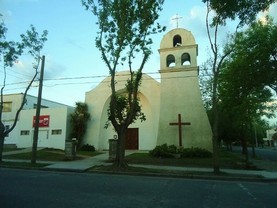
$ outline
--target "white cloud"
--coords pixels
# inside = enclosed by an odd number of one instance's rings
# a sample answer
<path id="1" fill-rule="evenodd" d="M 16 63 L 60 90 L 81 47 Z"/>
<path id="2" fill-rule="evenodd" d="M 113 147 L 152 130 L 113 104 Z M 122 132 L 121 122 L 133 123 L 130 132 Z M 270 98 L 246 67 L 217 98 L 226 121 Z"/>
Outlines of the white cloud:
<path id="1" fill-rule="evenodd" d="M 45 58 L 46 56 L 45 64 L 44 77 L 49 79 L 54 78 L 60 77 L 66 70 L 66 66 L 62 64 L 57 62 L 51 55 L 46 55 Z"/>
<path id="2" fill-rule="evenodd" d="M 266 24 L 266 20 L 267 22 L 266 17 L 267 15 L 271 16 L 273 18 L 274 22 L 277 22 L 277 3 L 275 3 L 271 5 L 269 9 L 265 11 L 260 13 L 258 16 L 258 21 L 259 19 L 262 23 Z"/>
<path id="3" fill-rule="evenodd" d="M 271 5 L 269 9 L 269 15 L 273 17 L 274 21 L 277 22 L 277 3 L 275 3 Z"/>
<path id="4" fill-rule="evenodd" d="M 195 6 L 190 10 L 189 14 L 184 17 L 184 27 L 191 31 L 194 35 L 196 37 L 200 38 L 207 37 L 205 22 L 206 14 L 206 7 L 204 6 Z"/>

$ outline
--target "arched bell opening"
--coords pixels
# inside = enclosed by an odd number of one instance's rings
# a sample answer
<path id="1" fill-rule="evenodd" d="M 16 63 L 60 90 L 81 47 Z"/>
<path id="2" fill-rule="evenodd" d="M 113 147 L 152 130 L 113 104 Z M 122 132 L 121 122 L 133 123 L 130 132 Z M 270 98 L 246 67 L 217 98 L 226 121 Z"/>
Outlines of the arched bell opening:
<path id="1" fill-rule="evenodd" d="M 183 53 L 181 57 L 181 62 L 182 66 L 191 65 L 191 59 L 189 53 Z"/>
<path id="2" fill-rule="evenodd" d="M 171 54 L 167 56 L 166 61 L 166 66 L 169 67 L 175 67 L 176 65 L 175 61 L 175 57 Z"/>
<path id="3" fill-rule="evenodd" d="M 182 39 L 180 35 L 175 35 L 173 39 L 173 47 L 183 46 L 182 45 Z"/>

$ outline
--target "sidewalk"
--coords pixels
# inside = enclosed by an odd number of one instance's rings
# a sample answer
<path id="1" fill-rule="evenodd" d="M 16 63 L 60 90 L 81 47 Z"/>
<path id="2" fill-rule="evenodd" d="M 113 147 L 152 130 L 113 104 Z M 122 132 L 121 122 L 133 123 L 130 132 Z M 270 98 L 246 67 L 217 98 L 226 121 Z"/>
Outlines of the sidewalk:
<path id="1" fill-rule="evenodd" d="M 62 162 L 56 163 L 45 167 L 45 169 L 59 170 L 70 171 L 83 172 L 95 166 L 104 165 L 111 165 L 107 161 L 109 156 L 107 151 L 105 153 L 89 158 L 81 160 Z M 252 178 L 260 176 L 267 180 L 273 181 L 277 181 L 277 172 L 273 172 L 264 170 L 245 170 L 225 169 L 221 169 L 222 172 L 235 176 L 235 178 L 239 178 L 242 175 L 244 179 L 248 177 Z M 142 165 L 130 164 L 130 166 L 135 167 L 139 167 L 159 170 L 180 171 L 185 172 L 189 172 L 193 174 L 193 172 L 198 173 L 203 173 L 202 176 L 205 177 L 205 173 L 209 173 L 210 176 L 213 171 L 214 170 L 211 168 L 182 167 L 168 166 L 146 165 Z M 135 152 L 137 151 L 126 151 L 126 156 Z M 225 176 L 220 176 L 223 177 Z"/>
<path id="2" fill-rule="evenodd" d="M 96 156 L 83 159 L 80 160 L 55 162 L 51 161 L 36 161 L 39 163 L 46 163 L 51 164 L 42 169 L 49 170 L 63 171 L 80 172 L 84 172 L 91 168 L 95 166 L 106 165 L 111 165 L 106 161 L 108 161 L 109 153 L 105 152 Z M 219 179 L 241 179 L 252 179 L 254 178 L 259 179 L 259 175 L 261 180 L 270 181 L 277 181 L 277 172 L 273 171 L 263 170 L 248 170 L 226 169 L 220 169 L 220 171 L 224 173 L 228 173 L 228 177 L 222 175 L 217 178 Z M 212 168 L 185 167 L 166 166 L 148 165 L 142 165 L 130 164 L 130 166 L 135 167 L 139 167 L 153 169 L 158 170 L 177 171 L 175 172 L 181 171 L 182 173 L 186 172 L 190 174 L 194 178 L 200 177 L 201 178 L 211 178 L 213 170 Z M 31 151 L 30 149 L 20 150 L 11 152 L 7 152 L 3 153 L 5 155 Z M 133 153 L 138 151 L 126 151 L 126 156 Z M 4 161 L 15 161 L 15 160 L 4 159 Z M 213 174 L 213 179 L 217 179 Z M 200 175 L 195 174 L 197 173 L 201 173 Z M 16 160 L 17 162 L 21 160 Z M 176 176 L 176 174 L 173 175 Z"/>
<path id="3" fill-rule="evenodd" d="M 55 163 L 45 167 L 45 169 L 60 170 L 66 171 L 83 172 L 94 166 L 96 166 L 106 164 L 108 165 L 110 163 L 106 163 L 106 162 L 108 158 L 108 153 L 104 153 L 102 154 L 96 155 L 96 156 L 83 159 L 79 160 L 69 161 Z"/>
<path id="4" fill-rule="evenodd" d="M 50 169 L 63 170 L 70 171 L 83 172 L 91 168 L 91 167 L 103 165 L 110 165 L 113 163 L 109 163 L 108 160 L 109 156 L 109 152 L 107 151 L 106 151 L 101 154 L 91 157 L 79 160 L 69 161 L 55 163 L 45 167 L 45 169 Z M 126 151 L 125 154 L 126 156 L 138 151 Z"/>

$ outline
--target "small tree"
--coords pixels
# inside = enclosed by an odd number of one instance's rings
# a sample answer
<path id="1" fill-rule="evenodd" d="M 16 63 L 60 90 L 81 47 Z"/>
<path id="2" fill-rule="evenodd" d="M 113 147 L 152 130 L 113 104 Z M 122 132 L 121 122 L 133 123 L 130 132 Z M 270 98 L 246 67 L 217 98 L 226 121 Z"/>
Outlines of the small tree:
<path id="1" fill-rule="evenodd" d="M 26 99 L 27 93 L 35 79 L 38 73 L 38 69 L 40 62 L 40 52 L 43 47 L 44 43 L 47 39 L 47 33 L 46 29 L 40 37 L 38 33 L 33 25 L 31 25 L 31 29 L 26 31 L 26 35 L 24 34 L 21 35 L 22 40 L 21 43 L 12 41 L 7 41 L 5 37 L 7 30 L 3 21 L 1 21 L 0 26 L 0 53 L 3 58 L 2 63 L 3 61 L 3 69 L 4 73 L 3 84 L 1 88 L 0 114 L 0 163 L 2 160 L 2 155 L 4 144 L 5 137 L 14 129 L 16 125 L 21 111 L 26 103 Z M 7 67 L 12 67 L 14 63 L 22 53 L 23 49 L 27 49 L 29 54 L 33 57 L 35 61 L 33 65 L 35 72 L 31 80 L 28 84 L 24 92 L 22 101 L 18 109 L 17 109 L 14 121 L 11 127 L 8 129 L 5 128 L 4 121 L 2 120 L 4 99 L 3 101 L 4 89 L 6 85 L 6 80 L 7 72 L 6 74 Z"/>
<path id="2" fill-rule="evenodd" d="M 118 135 L 118 142 L 116 158 L 114 165 L 120 168 L 126 168 L 127 164 L 125 160 L 125 145 L 127 127 L 138 119 L 145 120 L 145 115 L 142 113 L 138 95 L 142 77 L 142 71 L 146 62 L 151 54 L 151 49 L 152 39 L 148 36 L 161 32 L 165 29 L 158 24 L 154 25 L 159 16 L 164 0 L 123 0 L 100 0 L 96 1 L 92 0 L 82 0 L 82 4 L 96 16 L 98 21 L 99 31 L 96 40 L 96 47 L 100 50 L 102 59 L 108 67 L 111 78 L 110 86 L 111 88 L 111 98 L 108 113 L 108 118 Z M 124 65 L 125 62 L 128 66 L 130 75 L 126 85 L 125 93 L 119 94 L 116 89 L 116 72 L 120 64 Z M 133 69 L 133 64 L 134 60 L 138 61 L 140 57 L 142 58 L 139 66 L 137 70 Z"/>
<path id="3" fill-rule="evenodd" d="M 78 102 L 76 102 L 76 107 L 74 111 L 75 112 L 70 115 L 71 129 L 71 136 L 72 138 L 76 138 L 78 141 L 78 149 L 82 143 L 83 137 L 86 131 L 87 125 L 88 120 L 89 122 L 90 116 L 90 115 L 88 111 L 88 107 L 86 103 Z"/>

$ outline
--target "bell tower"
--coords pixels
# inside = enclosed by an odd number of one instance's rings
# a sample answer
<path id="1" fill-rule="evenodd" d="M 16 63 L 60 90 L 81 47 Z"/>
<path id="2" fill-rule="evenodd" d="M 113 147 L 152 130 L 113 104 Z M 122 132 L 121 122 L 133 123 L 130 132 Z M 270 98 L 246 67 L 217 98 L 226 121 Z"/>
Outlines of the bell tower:
<path id="1" fill-rule="evenodd" d="M 203 148 L 212 151 L 212 133 L 210 125 L 203 103 L 200 92 L 198 76 L 198 68 L 197 63 L 198 47 L 191 32 L 182 28 L 178 28 L 172 30 L 165 34 L 161 42 L 159 51 L 160 55 L 160 65 L 161 85 L 160 114 L 157 143 L 159 145 L 166 143 L 169 145 L 173 144 L 177 146 L 181 144 L 184 148 L 197 147 Z M 179 122 L 179 126 L 170 125 L 177 121 L 180 116 L 182 120 Z M 184 124 L 186 122 L 190 124 L 181 126 L 180 122 Z"/>

